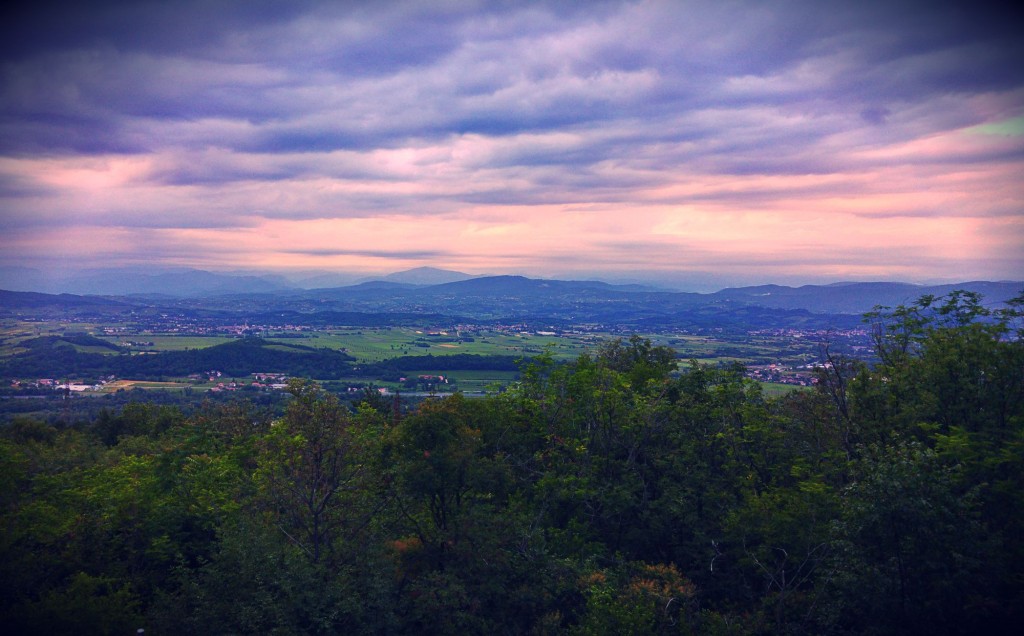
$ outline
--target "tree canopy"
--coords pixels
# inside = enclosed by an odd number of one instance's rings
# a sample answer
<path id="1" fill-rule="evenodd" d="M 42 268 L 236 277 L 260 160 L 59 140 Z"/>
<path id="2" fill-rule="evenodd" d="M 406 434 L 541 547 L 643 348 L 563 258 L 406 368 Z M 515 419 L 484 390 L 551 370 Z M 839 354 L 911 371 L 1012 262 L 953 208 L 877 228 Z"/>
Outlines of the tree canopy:
<path id="1" fill-rule="evenodd" d="M 24 417 L 0 429 L 0 606 L 8 633 L 185 633 L 370 634 L 437 633 L 549 634 L 1008 633 L 1024 620 L 1024 311 L 1024 296 L 993 312 L 975 294 L 955 293 L 869 314 L 880 362 L 876 366 L 828 355 L 815 388 L 768 400 L 738 366 L 677 365 L 671 351 L 638 337 L 614 342 L 564 365 L 544 354 L 522 365 L 520 384 L 500 395 L 474 400 L 457 395 L 424 401 L 410 411 L 366 403 L 352 410 L 311 381 L 294 381 L 284 416 L 274 418 L 241 403 L 210 405 L 187 416 L 167 405 L 133 404 L 77 428 L 56 428 Z"/>

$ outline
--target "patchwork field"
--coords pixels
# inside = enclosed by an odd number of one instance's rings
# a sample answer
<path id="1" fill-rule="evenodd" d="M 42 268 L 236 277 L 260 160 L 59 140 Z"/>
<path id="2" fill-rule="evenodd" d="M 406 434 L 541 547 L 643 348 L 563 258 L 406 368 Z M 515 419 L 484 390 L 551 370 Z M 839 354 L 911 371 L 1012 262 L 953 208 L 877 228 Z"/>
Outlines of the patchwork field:
<path id="1" fill-rule="evenodd" d="M 356 327 L 315 331 L 302 331 L 273 329 L 260 332 L 268 351 L 300 352 L 326 349 L 343 352 L 355 359 L 355 365 L 381 363 L 400 357 L 470 355 L 528 359 L 546 352 L 559 361 L 572 360 L 619 336 L 611 333 L 541 333 L 483 327 L 444 330 L 427 327 Z M 66 337 L 70 334 L 88 334 L 121 349 L 99 346 L 95 340 L 84 344 L 62 343 L 81 353 L 96 353 L 106 355 L 139 355 L 198 350 L 239 341 L 239 337 L 182 333 L 160 333 L 132 330 L 123 325 L 7 320 L 0 324 L 0 359 L 8 359 L 26 351 L 25 341 L 40 337 Z M 756 368 L 760 365 L 783 363 L 794 369 L 816 359 L 813 342 L 783 335 L 718 338 L 713 336 L 672 333 L 643 333 L 653 344 L 670 347 L 676 351 L 682 368 L 692 359 L 711 365 L 737 363 Z M 509 384 L 517 378 L 516 371 L 443 368 L 450 365 L 439 365 L 435 370 L 405 370 L 406 381 L 400 382 L 397 375 L 373 379 L 364 375 L 333 380 L 339 386 L 371 383 L 394 390 L 482 391 Z M 171 374 L 160 379 L 166 382 L 142 382 L 125 379 L 107 385 L 100 393 L 115 392 L 120 389 L 182 389 L 188 385 L 201 391 L 215 386 Z M 761 378 L 767 396 L 779 395 L 795 389 L 794 385 L 777 382 L 779 375 Z M 446 376 L 450 381 L 430 388 L 430 382 L 418 382 L 420 376 Z"/>
<path id="2" fill-rule="evenodd" d="M 135 388 L 148 389 L 183 389 L 193 384 L 183 382 L 169 381 L 160 382 L 156 381 L 116 380 L 103 386 L 99 393 L 113 393 L 122 390 L 130 390 Z"/>
<path id="3" fill-rule="evenodd" d="M 468 354 L 477 355 L 508 355 L 526 357 L 538 355 L 549 349 L 556 359 L 572 359 L 596 346 L 600 340 L 591 336 L 551 336 L 512 333 L 500 331 L 475 331 L 471 334 L 456 332 L 431 332 L 422 330 L 397 328 L 365 329 L 339 330 L 314 333 L 303 339 L 277 337 L 272 333 L 267 336 L 268 340 L 289 344 L 297 344 L 341 350 L 362 362 L 378 362 L 399 356 Z"/>

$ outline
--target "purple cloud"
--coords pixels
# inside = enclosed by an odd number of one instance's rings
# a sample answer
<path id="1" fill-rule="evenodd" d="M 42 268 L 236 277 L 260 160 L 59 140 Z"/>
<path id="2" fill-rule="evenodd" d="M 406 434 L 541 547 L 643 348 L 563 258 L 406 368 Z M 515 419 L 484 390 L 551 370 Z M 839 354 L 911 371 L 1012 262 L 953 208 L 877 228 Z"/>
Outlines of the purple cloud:
<path id="1" fill-rule="evenodd" d="M 1024 115 L 1024 44 L 1011 21 L 985 7 L 951 2 L 872 2 L 836 5 L 807 2 L 543 2 L 492 7 L 458 3 L 190 2 L 41 3 L 18 8 L 0 21 L 0 223 L 13 231 L 0 241 L 11 259 L 30 250 L 29 234 L 43 242 L 54 218 L 72 219 L 75 227 L 110 230 L 253 228 L 271 222 L 303 223 L 317 219 L 395 218 L 431 233 L 430 218 L 448 215 L 476 230 L 505 231 L 492 222 L 542 206 L 560 217 L 550 230 L 595 238 L 577 245 L 576 267 L 637 269 L 653 252 L 593 249 L 622 214 L 643 220 L 626 240 L 641 246 L 684 213 L 705 220 L 720 212 L 763 215 L 786 254 L 819 268 L 820 254 L 790 237 L 818 231 L 823 214 L 867 244 L 835 256 L 835 271 L 856 272 L 857 253 L 881 272 L 899 240 L 881 229 L 885 219 L 920 220 L 905 231 L 922 232 L 939 218 L 966 225 L 971 246 L 953 256 L 944 243 L 920 247 L 921 277 L 957 276 L 966 262 L 984 277 L 983 253 L 1013 254 L 1024 198 L 1012 175 L 1024 167 L 1024 134 L 977 135 L 977 125 L 1012 121 Z M 748 262 L 725 230 L 708 226 L 694 248 Z M 545 258 L 518 239 L 492 247 L 495 267 L 508 268 L 526 253 L 531 267 Z M 450 251 L 403 249 L 393 257 L 445 264 L 472 251 L 455 244 Z M 334 256 L 382 258 L 389 254 L 386 237 L 378 244 Z M 151 257 L 175 260 L 174 243 Z M 295 244 L 292 253 L 311 255 L 317 249 Z M 667 245 L 685 246 L 680 237 L 659 237 Z M 904 275 L 906 266 L 892 259 L 893 271 Z"/>

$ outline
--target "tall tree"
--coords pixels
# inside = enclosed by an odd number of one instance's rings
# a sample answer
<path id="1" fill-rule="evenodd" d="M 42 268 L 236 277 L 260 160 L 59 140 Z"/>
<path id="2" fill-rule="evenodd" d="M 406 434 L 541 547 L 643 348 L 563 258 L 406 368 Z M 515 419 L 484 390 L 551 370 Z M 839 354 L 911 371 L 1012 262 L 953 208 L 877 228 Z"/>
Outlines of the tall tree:
<path id="1" fill-rule="evenodd" d="M 367 474 L 367 459 L 364 453 L 365 435 L 336 397 L 325 392 L 312 382 L 293 380 L 288 387 L 293 396 L 283 418 L 272 425 L 269 433 L 263 438 L 257 480 L 261 487 L 262 498 L 268 505 L 266 511 L 281 532 L 306 553 L 313 563 L 319 563 L 327 556 L 333 557 L 339 540 L 348 537 L 367 525 L 369 512 L 360 502 L 366 492 L 363 481 Z"/>

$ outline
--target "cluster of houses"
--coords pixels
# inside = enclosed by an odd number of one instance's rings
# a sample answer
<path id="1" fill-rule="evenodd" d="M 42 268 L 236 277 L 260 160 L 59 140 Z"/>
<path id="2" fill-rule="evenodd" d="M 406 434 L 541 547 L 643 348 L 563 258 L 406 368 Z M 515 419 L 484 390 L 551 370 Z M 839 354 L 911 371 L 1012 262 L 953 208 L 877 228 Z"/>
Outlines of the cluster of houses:
<path id="1" fill-rule="evenodd" d="M 212 370 L 201 374 L 193 374 L 187 377 L 194 382 L 207 382 L 215 384 L 209 390 L 213 392 L 234 391 L 247 387 L 255 389 L 268 390 L 282 390 L 287 388 L 288 376 L 282 373 L 253 373 L 253 380 L 246 382 L 241 382 L 234 380 L 226 382 L 222 380 L 224 374 L 220 371 Z"/>
<path id="2" fill-rule="evenodd" d="M 212 370 L 202 373 L 190 374 L 187 379 L 194 383 L 215 383 L 209 390 L 214 392 L 233 391 L 246 387 L 269 390 L 282 390 L 287 388 L 288 375 L 281 373 L 259 373 L 253 374 L 253 380 L 248 382 L 230 381 L 223 381 L 223 372 Z M 11 381 L 11 387 L 17 389 L 45 389 L 77 393 L 96 391 L 100 391 L 108 384 L 118 379 L 112 375 L 100 379 L 97 384 L 88 384 L 59 380 L 51 378 L 41 378 L 33 380 L 15 380 Z"/>
<path id="3" fill-rule="evenodd" d="M 101 390 L 108 383 L 116 379 L 114 376 L 108 376 L 99 380 L 97 384 L 88 384 L 57 380 L 52 378 L 41 378 L 34 380 L 14 380 L 10 383 L 12 388 L 23 389 L 50 389 L 56 391 L 72 392 L 76 393 Z"/>
<path id="4" fill-rule="evenodd" d="M 816 384 L 816 379 L 812 373 L 791 368 L 785 365 L 773 363 L 765 366 L 748 366 L 744 376 L 762 382 L 768 382 L 808 387 Z"/>
<path id="5" fill-rule="evenodd" d="M 278 390 L 282 390 L 287 388 L 288 376 L 282 373 L 253 373 L 254 380 L 248 385 L 255 388 Z"/>

